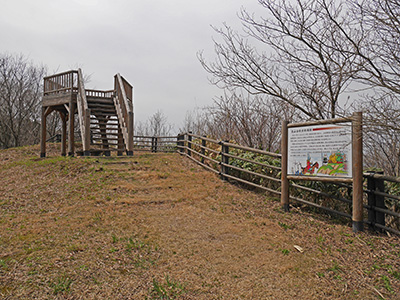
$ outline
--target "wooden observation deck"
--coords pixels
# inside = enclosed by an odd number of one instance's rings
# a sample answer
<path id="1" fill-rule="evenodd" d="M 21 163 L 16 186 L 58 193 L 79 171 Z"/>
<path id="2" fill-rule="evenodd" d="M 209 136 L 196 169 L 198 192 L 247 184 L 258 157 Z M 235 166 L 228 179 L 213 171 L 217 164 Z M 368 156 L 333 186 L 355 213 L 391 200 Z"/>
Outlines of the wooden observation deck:
<path id="1" fill-rule="evenodd" d="M 116 151 L 121 156 L 125 151 L 127 155 L 133 155 L 133 87 L 119 74 L 114 75 L 114 90 L 105 91 L 85 89 L 81 68 L 79 69 L 44 77 L 44 92 L 42 106 L 41 145 L 41 157 L 46 157 L 46 118 L 51 112 L 55 111 L 59 113 L 62 123 L 61 154 L 66 155 L 68 140 L 68 155 L 73 156 L 75 153 L 75 142 L 74 138 L 75 120 L 75 113 L 78 117 L 80 134 L 82 141 L 82 150 L 77 153 L 87 156 L 92 155 L 104 155 L 109 156 L 112 151 Z"/>

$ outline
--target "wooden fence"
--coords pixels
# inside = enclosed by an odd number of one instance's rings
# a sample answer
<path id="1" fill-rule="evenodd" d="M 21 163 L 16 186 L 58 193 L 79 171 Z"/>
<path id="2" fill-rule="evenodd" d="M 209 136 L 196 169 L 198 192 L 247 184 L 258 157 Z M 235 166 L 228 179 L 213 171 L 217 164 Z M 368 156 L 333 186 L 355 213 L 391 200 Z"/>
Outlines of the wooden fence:
<path id="1" fill-rule="evenodd" d="M 133 147 L 134 151 L 140 151 L 161 152 L 176 152 L 177 148 L 177 136 L 133 136 Z"/>
<path id="2" fill-rule="evenodd" d="M 220 141 L 190 133 L 186 133 L 177 136 L 177 145 L 178 153 L 187 157 L 207 169 L 219 175 L 222 179 L 235 181 L 248 186 L 266 191 L 276 196 L 281 196 L 281 154 L 242 146 L 226 141 Z M 364 173 L 363 222 L 372 229 L 381 231 L 383 230 L 400 235 L 400 185 L 400 178 L 373 173 Z M 289 184 L 290 192 L 290 200 L 325 212 L 329 214 L 333 214 L 350 221 L 352 217 L 352 197 L 353 189 L 351 183 L 345 183 L 317 182 L 297 180 L 295 184 L 291 180 Z"/>

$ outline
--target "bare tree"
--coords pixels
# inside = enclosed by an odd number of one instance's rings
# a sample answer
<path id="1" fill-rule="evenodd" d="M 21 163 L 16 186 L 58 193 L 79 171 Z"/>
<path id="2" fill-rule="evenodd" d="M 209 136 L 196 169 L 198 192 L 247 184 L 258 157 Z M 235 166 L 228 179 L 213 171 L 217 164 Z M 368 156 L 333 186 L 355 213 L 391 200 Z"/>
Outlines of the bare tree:
<path id="1" fill-rule="evenodd" d="M 192 132 L 199 135 L 206 135 L 210 134 L 210 119 L 208 110 L 205 108 L 195 108 L 194 110 L 186 112 L 184 120 L 182 126 L 179 130 L 181 133 L 188 132 Z"/>
<path id="2" fill-rule="evenodd" d="M 207 62 L 201 52 L 198 56 L 206 71 L 213 75 L 212 82 L 223 88 L 242 88 L 253 94 L 264 94 L 272 96 L 293 107 L 302 114 L 304 118 L 315 119 L 333 118 L 346 112 L 341 111 L 340 97 L 353 80 L 353 73 L 358 72 L 353 63 L 358 57 L 346 48 L 349 44 L 344 42 L 343 34 L 336 25 L 346 28 L 350 25 L 343 10 L 343 3 L 332 0 L 328 3 L 324 1 L 306 0 L 287 1 L 283 0 L 258 0 L 264 9 L 265 17 L 257 19 L 254 14 L 250 14 L 243 8 L 240 14 L 240 18 L 243 22 L 245 37 L 226 25 L 221 29 L 216 29 L 223 42 L 214 41 L 217 58 L 214 62 Z M 334 19 L 327 18 L 326 9 Z M 258 44 L 257 48 L 249 43 Z M 336 51 L 339 47 L 343 51 Z"/>
<path id="3" fill-rule="evenodd" d="M 269 97 L 256 96 L 250 95 L 244 91 L 231 93 L 226 91 L 223 97 L 216 98 L 212 106 L 206 107 L 193 113 L 187 114 L 184 128 L 180 131 L 192 131 L 200 135 L 206 135 L 216 139 L 235 141 L 240 144 L 271 151 L 275 151 L 279 149 L 280 143 L 280 125 L 282 120 L 292 120 L 294 116 L 294 109 L 286 105 L 282 106 L 282 103 Z"/>
<path id="4" fill-rule="evenodd" d="M 348 0 L 349 13 L 348 17 L 353 27 L 344 27 L 339 24 L 335 15 L 330 14 L 324 0 L 326 14 L 345 38 L 344 42 L 348 45 L 346 49 L 358 58 L 354 62 L 359 72 L 353 73 L 354 79 L 368 88 L 363 96 L 363 103 L 359 104 L 365 111 L 366 161 L 367 166 L 381 168 L 386 174 L 400 176 L 400 129 L 398 125 L 400 121 L 400 17 L 400 2 L 393 0 L 376 1 L 372 0 Z M 338 47 L 335 51 L 341 51 Z"/>
<path id="5" fill-rule="evenodd" d="M 167 136 L 171 134 L 173 127 L 172 125 L 168 123 L 168 120 L 164 113 L 160 110 L 159 110 L 151 116 L 144 122 L 140 122 L 136 123 L 135 128 L 135 135 L 150 136 Z"/>
<path id="6" fill-rule="evenodd" d="M 0 56 L 0 148 L 15 147 L 39 142 L 40 111 L 42 91 L 42 80 L 46 71 L 45 67 L 41 66 L 36 66 L 22 55 L 14 55 L 4 54 Z"/>

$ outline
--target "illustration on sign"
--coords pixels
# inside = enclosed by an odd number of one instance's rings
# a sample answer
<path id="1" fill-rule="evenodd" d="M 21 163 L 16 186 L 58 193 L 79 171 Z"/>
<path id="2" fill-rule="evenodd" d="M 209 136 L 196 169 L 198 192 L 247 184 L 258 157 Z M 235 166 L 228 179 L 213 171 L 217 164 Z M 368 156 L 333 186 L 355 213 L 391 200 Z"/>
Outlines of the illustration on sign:
<path id="1" fill-rule="evenodd" d="M 320 176 L 329 176 L 352 177 L 352 166 L 351 157 L 352 153 L 351 142 L 351 122 L 338 125 L 309 126 L 290 128 L 288 130 L 288 174 L 295 175 Z"/>

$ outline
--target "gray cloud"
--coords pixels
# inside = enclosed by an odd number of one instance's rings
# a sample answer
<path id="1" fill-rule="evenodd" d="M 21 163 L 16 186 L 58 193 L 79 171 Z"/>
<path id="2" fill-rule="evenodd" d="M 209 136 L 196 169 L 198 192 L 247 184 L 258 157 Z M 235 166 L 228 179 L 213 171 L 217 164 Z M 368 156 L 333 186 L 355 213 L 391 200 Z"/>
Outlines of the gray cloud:
<path id="1" fill-rule="evenodd" d="M 216 95 L 220 95 L 221 91 L 209 84 L 206 73 L 202 68 L 196 57 L 197 52 L 204 49 L 207 57 L 213 58 L 213 46 L 211 37 L 215 34 L 209 24 L 219 26 L 224 22 L 240 27 L 236 14 L 243 5 L 251 11 L 260 10 L 256 0 L 206 0 L 200 1 L 178 0 L 161 1 L 117 0 L 35 0 L 23 0 L 5 1 L 1 2 L 0 27 L 1 52 L 22 53 L 37 63 L 42 63 L 48 66 L 49 72 L 66 70 L 81 67 L 85 73 L 93 75 L 88 87 L 106 89 L 112 88 L 114 74 L 119 72 L 135 87 L 135 104 L 136 120 L 144 120 L 159 109 L 167 115 L 169 122 L 180 125 L 187 110 L 212 103 L 212 98 Z"/>

